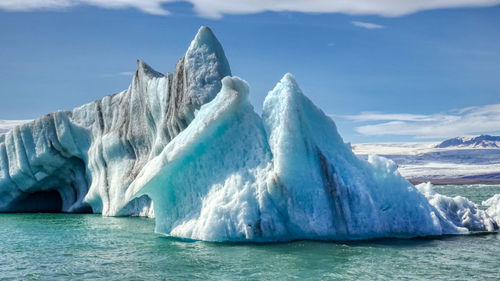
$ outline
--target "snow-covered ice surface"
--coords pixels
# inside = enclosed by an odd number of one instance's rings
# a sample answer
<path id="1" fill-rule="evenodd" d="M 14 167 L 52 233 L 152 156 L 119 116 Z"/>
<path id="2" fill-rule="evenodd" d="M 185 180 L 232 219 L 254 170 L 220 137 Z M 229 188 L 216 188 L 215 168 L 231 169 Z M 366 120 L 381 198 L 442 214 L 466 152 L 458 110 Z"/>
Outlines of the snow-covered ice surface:
<path id="1" fill-rule="evenodd" d="M 249 100 L 249 85 L 240 78 L 233 77 L 221 46 L 210 30 L 202 27 L 172 74 L 164 75 L 154 70 L 142 61 L 138 61 L 138 70 L 129 89 L 70 111 L 60 111 L 19 126 L 0 138 L 0 211 L 22 211 L 57 210 L 67 212 L 93 211 L 108 216 L 138 215 L 156 217 L 156 232 L 183 238 L 216 241 L 284 241 L 300 239 L 347 240 L 386 237 L 407 237 L 448 234 L 461 234 L 476 230 L 493 231 L 499 226 L 487 212 L 480 211 L 475 204 L 465 199 L 449 199 L 432 192 L 431 187 L 418 189 L 400 175 L 394 162 L 378 156 L 369 156 L 366 161 L 358 158 L 338 134 L 335 123 L 304 95 L 291 74 L 286 74 L 265 99 L 262 116 L 256 114 Z M 498 203 L 489 201 L 492 209 Z"/>
<path id="2" fill-rule="evenodd" d="M 439 147 L 440 143 L 432 142 L 425 142 L 423 143 L 378 143 L 352 144 L 353 150 L 359 157 L 366 159 L 368 155 L 373 154 L 379 155 L 393 160 L 398 166 L 399 172 L 405 177 L 413 182 L 422 182 L 431 181 L 435 183 L 495 183 L 500 182 L 500 149 L 496 148 L 474 148 L 475 145 L 462 145 Z"/>
<path id="3" fill-rule="evenodd" d="M 0 135 L 2 135 L 6 133 L 12 129 L 13 128 L 17 126 L 31 121 L 32 120 L 0 120 Z"/>

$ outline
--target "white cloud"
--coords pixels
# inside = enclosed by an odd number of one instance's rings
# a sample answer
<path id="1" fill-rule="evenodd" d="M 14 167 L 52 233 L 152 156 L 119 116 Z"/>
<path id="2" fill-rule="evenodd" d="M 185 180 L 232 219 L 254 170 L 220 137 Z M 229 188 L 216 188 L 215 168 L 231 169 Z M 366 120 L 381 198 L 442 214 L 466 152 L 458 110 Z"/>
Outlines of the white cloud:
<path id="1" fill-rule="evenodd" d="M 375 124 L 370 124 L 356 127 L 356 131 L 366 136 L 394 135 L 413 136 L 417 138 L 438 138 L 462 136 L 467 135 L 500 131 L 500 104 L 494 104 L 478 107 L 469 107 L 447 113 L 441 113 L 428 115 L 408 114 L 388 114 L 372 112 L 364 112 L 358 115 L 343 116 L 356 122 L 375 122 Z"/>
<path id="2" fill-rule="evenodd" d="M 57 10 L 82 5 L 90 5 L 108 9 L 112 9 L 135 8 L 143 12 L 156 15 L 168 15 L 170 12 L 163 8 L 162 4 L 174 1 L 170 0 L 0 0 L 0 9 L 11 11 L 21 11 L 44 10 Z"/>
<path id="3" fill-rule="evenodd" d="M 0 3 L 0 8 L 9 11 L 26 11 L 40 9 L 58 9 L 67 7 L 72 6 L 72 1 L 64 0 L 2 0 Z"/>
<path id="4" fill-rule="evenodd" d="M 386 27 L 378 24 L 376 24 L 367 22 L 355 21 L 350 22 L 355 26 L 367 29 L 381 29 Z"/>
<path id="5" fill-rule="evenodd" d="M 205 17 L 217 18 L 224 15 L 237 14 L 248 14 L 269 11 L 280 12 L 284 11 L 314 13 L 340 13 L 358 15 L 401 16 L 425 10 L 447 8 L 492 6 L 500 4 L 500 0 L 422 0 L 418 1 L 412 0 L 367 0 L 345 1 L 319 0 L 240 0 L 236 1 L 218 0 L 0 0 L 0 9 L 12 11 L 25 11 L 41 9 L 58 9 L 71 7 L 79 5 L 91 5 L 99 7 L 112 9 L 135 8 L 147 13 L 158 15 L 166 15 L 170 13 L 162 5 L 166 3 L 179 2 L 186 2 L 191 3 L 198 14 Z"/>

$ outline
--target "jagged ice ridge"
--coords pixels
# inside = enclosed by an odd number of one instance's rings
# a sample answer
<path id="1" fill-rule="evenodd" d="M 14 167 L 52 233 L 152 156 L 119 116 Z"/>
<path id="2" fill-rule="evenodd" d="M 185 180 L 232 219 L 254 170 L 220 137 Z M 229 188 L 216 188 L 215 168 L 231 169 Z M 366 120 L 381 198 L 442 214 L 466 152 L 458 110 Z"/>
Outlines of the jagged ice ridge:
<path id="1" fill-rule="evenodd" d="M 491 206 L 486 212 L 465 198 L 450 198 L 434 193 L 431 186 L 414 187 L 400 175 L 394 162 L 378 156 L 369 156 L 367 161 L 358 159 L 337 132 L 335 124 L 304 95 L 291 74 L 286 74 L 265 99 L 262 116 L 256 114 L 249 100 L 249 85 L 239 77 L 233 77 L 222 47 L 209 28 L 202 26 L 182 59 L 177 63 L 174 73 L 163 75 L 140 60 L 131 85 L 127 90 L 69 111 L 58 111 L 17 127 L 0 137 L 0 212 L 52 211 L 101 213 L 106 216 L 155 216 L 157 232 L 182 238 L 215 241 L 284 241 L 300 239 L 346 240 L 385 237 L 405 237 L 467 233 L 471 231 L 494 231 L 498 229 L 497 201 L 487 201 Z"/>

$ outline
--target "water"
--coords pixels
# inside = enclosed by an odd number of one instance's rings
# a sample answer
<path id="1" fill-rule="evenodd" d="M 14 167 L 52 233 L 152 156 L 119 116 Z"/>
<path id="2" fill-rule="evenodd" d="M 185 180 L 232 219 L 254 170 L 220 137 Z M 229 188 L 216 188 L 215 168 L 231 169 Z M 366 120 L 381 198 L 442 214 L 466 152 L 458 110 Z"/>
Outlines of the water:
<path id="1" fill-rule="evenodd" d="M 378 280 L 382 279 L 397 280 L 500 280 L 500 234 L 457 236 L 408 240 L 388 239 L 346 243 L 304 241 L 276 244 L 250 244 L 187 242 L 154 234 L 154 220 L 141 218 L 108 218 L 96 215 L 46 214 L 0 214 L 0 280 L 87 280 L 91 279 L 112 280 L 193 280 L 197 279 L 214 280 L 234 279 L 247 280 Z M 500 191 L 500 186 L 447 186 L 437 187 L 436 191 L 449 195 L 463 195 L 479 203 Z"/>

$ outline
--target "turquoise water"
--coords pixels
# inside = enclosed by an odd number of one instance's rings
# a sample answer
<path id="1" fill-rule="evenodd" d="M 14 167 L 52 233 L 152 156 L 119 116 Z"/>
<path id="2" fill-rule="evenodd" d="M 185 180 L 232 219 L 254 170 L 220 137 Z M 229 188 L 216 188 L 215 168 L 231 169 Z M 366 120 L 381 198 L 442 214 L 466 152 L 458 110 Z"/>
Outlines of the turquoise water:
<path id="1" fill-rule="evenodd" d="M 196 279 L 215 280 L 334 280 L 338 279 L 355 280 L 385 279 L 390 280 L 498 280 L 500 276 L 500 234 L 457 236 L 408 240 L 388 239 L 346 243 L 304 241 L 276 244 L 231 244 L 199 242 L 187 242 L 154 234 L 154 220 L 141 218 L 109 218 L 98 215 L 48 214 L 0 214 L 0 280 L 87 280 L 91 279 L 112 280 L 192 280 Z M 479 203 L 496 193 L 500 193 L 500 186 L 436 186 L 436 191 L 449 195 L 463 195 Z"/>

